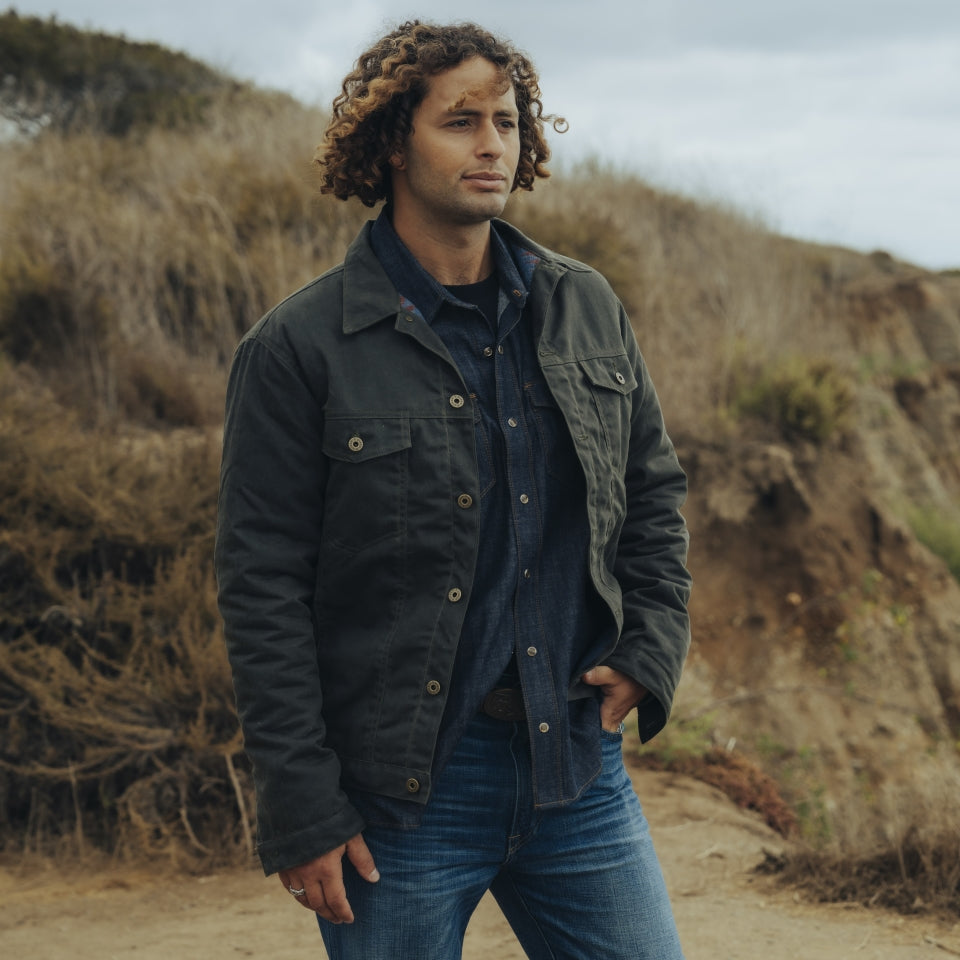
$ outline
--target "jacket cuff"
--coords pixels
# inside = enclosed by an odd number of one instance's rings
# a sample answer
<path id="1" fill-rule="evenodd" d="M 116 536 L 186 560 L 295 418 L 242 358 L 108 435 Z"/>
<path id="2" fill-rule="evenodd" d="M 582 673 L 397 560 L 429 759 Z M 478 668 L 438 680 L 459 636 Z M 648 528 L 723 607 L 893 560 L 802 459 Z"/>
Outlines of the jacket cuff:
<path id="1" fill-rule="evenodd" d="M 258 840 L 257 849 L 264 872 L 268 875 L 306 863 L 341 845 L 362 831 L 365 825 L 361 815 L 348 803 L 332 817 L 302 830 L 266 841 Z"/>

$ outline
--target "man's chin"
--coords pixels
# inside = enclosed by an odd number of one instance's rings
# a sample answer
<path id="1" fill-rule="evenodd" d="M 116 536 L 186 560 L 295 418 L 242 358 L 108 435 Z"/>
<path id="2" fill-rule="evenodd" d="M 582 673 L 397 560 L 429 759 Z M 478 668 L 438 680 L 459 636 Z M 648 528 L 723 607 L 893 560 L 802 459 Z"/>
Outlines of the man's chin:
<path id="1" fill-rule="evenodd" d="M 501 197 L 490 197 L 483 203 L 472 204 L 462 211 L 464 223 L 477 223 L 488 222 L 501 216 L 506 206 L 506 199 Z"/>

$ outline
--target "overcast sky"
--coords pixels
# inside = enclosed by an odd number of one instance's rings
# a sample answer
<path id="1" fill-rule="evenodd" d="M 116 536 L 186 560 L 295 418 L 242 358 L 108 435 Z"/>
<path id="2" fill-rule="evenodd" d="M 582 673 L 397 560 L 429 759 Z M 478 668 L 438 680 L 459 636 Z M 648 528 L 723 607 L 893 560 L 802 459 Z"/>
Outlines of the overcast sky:
<path id="1" fill-rule="evenodd" d="M 241 78 L 292 92 L 305 101 L 327 104 L 358 53 L 385 30 L 413 16 L 446 21 L 472 19 L 513 39 L 539 65 L 546 109 L 569 119 L 570 132 L 550 139 L 558 166 L 592 154 L 635 170 L 657 184 L 729 202 L 790 235 L 871 250 L 880 248 L 930 268 L 960 267 L 960 0 L 553 0 L 549 3 L 486 0 L 484 4 L 431 0 L 162 0 L 20 0 L 12 5 L 22 14 L 55 15 L 62 21 L 154 41 L 183 50 Z M 304 150 L 311 151 L 317 134 L 306 133 Z"/>

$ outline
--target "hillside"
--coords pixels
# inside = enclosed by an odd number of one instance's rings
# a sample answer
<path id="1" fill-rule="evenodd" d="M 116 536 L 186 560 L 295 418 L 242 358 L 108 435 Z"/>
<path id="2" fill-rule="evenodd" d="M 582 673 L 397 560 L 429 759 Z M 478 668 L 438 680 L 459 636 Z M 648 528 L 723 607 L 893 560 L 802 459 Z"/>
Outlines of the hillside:
<path id="1" fill-rule="evenodd" d="M 512 200 L 507 216 L 538 240 L 604 270 L 629 310 L 690 481 L 694 644 L 672 724 L 641 756 L 643 763 L 719 781 L 738 802 L 769 814 L 771 776 L 796 825 L 781 867 L 820 894 L 916 909 L 926 904 L 960 908 L 960 809 L 960 382 L 960 274 L 927 272 L 878 252 L 868 255 L 780 238 L 735 212 L 670 195 L 595 162 Z M 98 115 L 39 125 L 0 148 L 0 850 L 65 855 L 104 850 L 130 857 L 162 857 L 192 869 L 247 861 L 250 850 L 251 785 L 237 730 L 210 570 L 220 421 L 226 370 L 237 338 L 272 302 L 336 262 L 369 211 L 315 195 L 309 161 L 324 118 L 287 98 L 247 90 L 242 97 L 204 100 L 202 122 L 167 123 L 165 112 L 143 114 L 136 128 L 114 129 Z M 61 28 L 81 49 L 119 51 L 117 63 L 158 65 L 162 80 L 144 79 L 148 93 L 181 88 L 178 56 Z M 14 115 L 26 82 L 63 93 L 73 83 L 36 56 L 17 76 Z M 95 65 L 79 87 L 101 102 Z M 25 40 L 0 62 L 27 62 Z M 197 69 L 196 91 L 221 81 Z"/>
<path id="2" fill-rule="evenodd" d="M 12 130 L 28 136 L 46 128 L 65 131 L 92 127 L 110 135 L 121 135 L 156 126 L 170 128 L 201 123 L 217 100 L 242 93 L 243 86 L 200 62 L 152 43 L 136 43 L 107 34 L 82 30 L 54 19 L 20 16 L 12 9 L 0 13 L 0 116 Z"/>

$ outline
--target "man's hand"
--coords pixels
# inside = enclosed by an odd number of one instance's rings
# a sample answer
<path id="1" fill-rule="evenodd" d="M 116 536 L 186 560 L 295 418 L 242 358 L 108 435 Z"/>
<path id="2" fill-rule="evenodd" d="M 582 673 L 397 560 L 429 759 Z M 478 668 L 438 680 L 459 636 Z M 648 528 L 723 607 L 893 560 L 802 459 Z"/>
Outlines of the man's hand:
<path id="1" fill-rule="evenodd" d="M 648 693 L 645 687 L 630 677 L 612 668 L 605 666 L 598 666 L 584 674 L 581 678 L 588 684 L 601 687 L 603 696 L 601 703 L 601 726 L 609 732 L 618 732 L 621 724 L 629 713 Z"/>
<path id="2" fill-rule="evenodd" d="M 295 897 L 304 906 L 313 910 L 320 916 L 334 923 L 353 923 L 354 915 L 347 898 L 343 881 L 342 860 L 345 853 L 361 877 L 372 883 L 378 881 L 380 876 L 371 854 L 360 833 L 344 844 L 303 865 L 279 872 L 279 878 L 286 891 L 303 889 L 304 893 Z"/>

